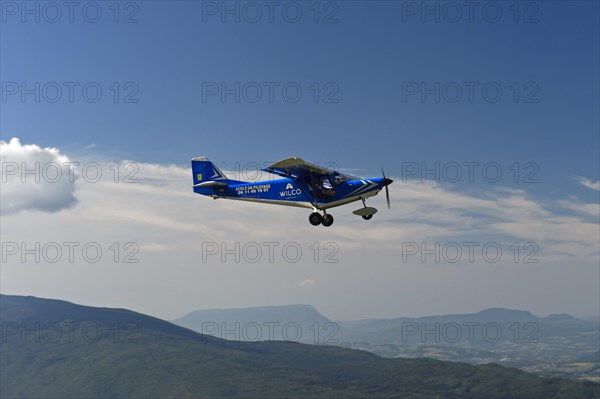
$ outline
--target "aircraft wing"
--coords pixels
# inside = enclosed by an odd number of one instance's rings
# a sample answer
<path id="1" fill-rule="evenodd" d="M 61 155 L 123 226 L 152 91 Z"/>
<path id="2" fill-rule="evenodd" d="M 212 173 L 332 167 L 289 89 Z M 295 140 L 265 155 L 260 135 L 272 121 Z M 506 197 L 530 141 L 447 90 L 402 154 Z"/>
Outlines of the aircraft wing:
<path id="1" fill-rule="evenodd" d="M 275 163 L 264 169 L 263 170 L 276 175 L 289 178 L 295 181 L 299 187 L 310 200 L 312 204 L 316 207 L 318 203 L 318 191 L 323 190 L 322 186 L 319 190 L 318 181 L 322 178 L 327 178 L 330 184 L 338 184 L 346 180 L 357 179 L 354 177 L 342 174 L 334 170 L 319 166 L 305 161 L 300 158 L 292 157 Z M 329 191 L 335 196 L 334 190 Z"/>
<path id="2" fill-rule="evenodd" d="M 292 157 L 275 163 L 262 170 L 281 176 L 291 178 L 295 180 L 308 181 L 316 177 L 339 175 L 339 173 L 333 170 L 316 165 L 296 157 Z"/>

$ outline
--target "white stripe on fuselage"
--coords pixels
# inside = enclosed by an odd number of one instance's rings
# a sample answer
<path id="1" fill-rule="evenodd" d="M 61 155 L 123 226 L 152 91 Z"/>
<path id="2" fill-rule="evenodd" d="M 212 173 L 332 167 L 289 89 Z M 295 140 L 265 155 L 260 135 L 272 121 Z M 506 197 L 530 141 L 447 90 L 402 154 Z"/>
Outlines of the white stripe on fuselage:
<path id="1" fill-rule="evenodd" d="M 369 180 L 360 180 L 362 185 L 347 195 L 347 197 L 353 197 L 359 195 L 368 191 L 373 188 L 378 186 L 378 184 Z"/>
<path id="2" fill-rule="evenodd" d="M 307 201 L 276 200 L 256 198 L 240 197 L 213 196 L 213 198 L 223 199 L 238 200 L 252 202 L 280 205 L 298 207 L 313 209 L 314 205 Z M 317 203 L 317 209 L 328 209 L 346 204 L 360 200 L 360 199 L 374 196 L 381 190 L 374 190 L 369 192 L 351 197 L 344 198 L 336 201 L 325 203 Z"/>

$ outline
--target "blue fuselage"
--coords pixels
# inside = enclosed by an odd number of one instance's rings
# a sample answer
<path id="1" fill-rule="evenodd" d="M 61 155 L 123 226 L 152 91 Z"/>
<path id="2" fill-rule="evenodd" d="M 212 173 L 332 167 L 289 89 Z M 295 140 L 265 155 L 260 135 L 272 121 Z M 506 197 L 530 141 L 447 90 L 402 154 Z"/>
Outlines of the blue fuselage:
<path id="1" fill-rule="evenodd" d="M 359 179 L 349 180 L 326 187 L 317 186 L 313 188 L 288 178 L 256 182 L 229 181 L 226 186 L 216 187 L 195 187 L 194 191 L 199 194 L 211 196 L 215 198 L 224 198 L 302 207 L 308 208 L 325 209 L 367 198 L 377 194 L 383 187 L 383 178 Z"/>

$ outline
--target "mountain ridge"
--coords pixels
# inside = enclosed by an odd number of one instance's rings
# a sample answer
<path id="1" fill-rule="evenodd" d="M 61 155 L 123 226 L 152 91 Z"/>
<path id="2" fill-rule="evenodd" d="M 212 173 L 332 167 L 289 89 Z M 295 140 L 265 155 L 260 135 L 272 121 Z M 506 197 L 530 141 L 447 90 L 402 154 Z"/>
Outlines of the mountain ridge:
<path id="1" fill-rule="evenodd" d="M 72 340 L 65 337 L 55 342 L 44 336 L 36 342 L 35 335 L 8 334 L 4 328 L 0 350 L 1 380 L 0 396 L 5 397 L 69 397 L 86 398 L 135 396 L 144 397 L 372 397 L 434 398 L 445 396 L 464 398 L 499 398 L 508 395 L 524 398 L 594 398 L 599 385 L 556 379 L 545 379 L 517 370 L 493 364 L 478 366 L 427 359 L 386 359 L 367 352 L 330 346 L 304 344 L 292 342 L 238 342 L 209 337 L 144 314 L 118 309 L 88 307 L 54 300 L 0 296 L 0 318 L 3 325 L 17 327 L 24 322 L 30 330 L 36 321 L 50 326 L 61 325 L 67 320 L 92 323 L 102 330 L 101 338 L 92 342 L 77 330 Z M 134 341 L 126 342 L 123 336 L 115 337 L 110 327 L 117 323 L 128 322 L 136 324 L 138 328 Z"/>

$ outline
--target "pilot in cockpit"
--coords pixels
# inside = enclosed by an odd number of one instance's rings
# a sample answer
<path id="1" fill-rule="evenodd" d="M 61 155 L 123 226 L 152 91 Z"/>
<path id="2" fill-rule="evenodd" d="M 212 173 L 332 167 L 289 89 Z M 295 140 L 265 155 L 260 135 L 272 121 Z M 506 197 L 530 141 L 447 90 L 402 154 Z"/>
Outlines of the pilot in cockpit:
<path id="1" fill-rule="evenodd" d="M 325 198 L 331 198 L 335 197 L 335 191 L 333 190 L 333 186 L 329 178 L 329 177 L 324 176 L 326 177 L 323 177 L 318 180 L 316 185 L 319 196 Z"/>

